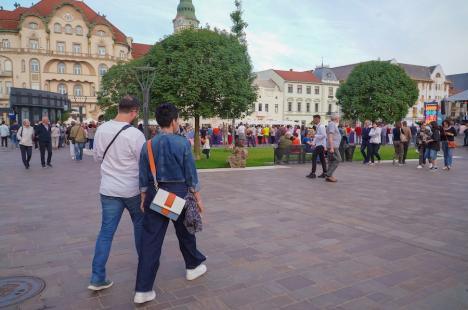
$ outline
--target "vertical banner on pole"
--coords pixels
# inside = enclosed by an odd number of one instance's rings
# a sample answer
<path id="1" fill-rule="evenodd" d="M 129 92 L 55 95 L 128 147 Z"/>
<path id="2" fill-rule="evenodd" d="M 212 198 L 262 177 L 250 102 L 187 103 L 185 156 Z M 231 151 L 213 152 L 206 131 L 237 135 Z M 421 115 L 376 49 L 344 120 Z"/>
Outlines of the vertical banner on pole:
<path id="1" fill-rule="evenodd" d="M 425 102 L 424 105 L 424 111 L 425 123 L 429 123 L 433 121 L 438 121 L 439 107 L 438 103 L 436 102 Z"/>

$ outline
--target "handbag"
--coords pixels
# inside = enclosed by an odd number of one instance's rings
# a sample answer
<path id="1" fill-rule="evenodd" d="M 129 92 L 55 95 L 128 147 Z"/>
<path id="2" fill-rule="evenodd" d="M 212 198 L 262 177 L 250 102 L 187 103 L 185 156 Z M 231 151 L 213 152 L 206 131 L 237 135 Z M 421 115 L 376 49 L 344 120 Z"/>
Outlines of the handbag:
<path id="1" fill-rule="evenodd" d="M 156 195 L 150 205 L 150 209 L 174 221 L 176 221 L 182 212 L 187 201 L 177 196 L 173 193 L 169 192 L 158 187 L 157 178 L 156 179 L 157 170 L 152 147 L 152 140 L 148 140 L 147 143 L 148 159 L 150 167 L 151 172 L 153 177 L 156 191 Z"/>
<path id="2" fill-rule="evenodd" d="M 404 143 L 408 142 L 408 138 L 407 137 L 404 133 L 404 131 L 400 129 L 400 141 Z"/>
<path id="3" fill-rule="evenodd" d="M 448 148 L 456 148 L 457 146 L 456 142 L 454 141 L 448 141 Z"/>

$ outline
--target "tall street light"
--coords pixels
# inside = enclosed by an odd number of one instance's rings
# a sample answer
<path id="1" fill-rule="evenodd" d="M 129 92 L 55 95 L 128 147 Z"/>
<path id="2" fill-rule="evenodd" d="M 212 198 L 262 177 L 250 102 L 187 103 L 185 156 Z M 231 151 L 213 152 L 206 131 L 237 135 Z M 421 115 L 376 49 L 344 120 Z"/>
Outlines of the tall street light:
<path id="1" fill-rule="evenodd" d="M 143 97 L 143 122 L 144 134 L 146 139 L 150 139 L 149 126 L 149 95 L 151 87 L 154 83 L 156 72 L 154 67 L 148 66 L 144 66 L 142 67 L 138 67 L 134 68 L 134 72 L 141 89 Z"/>

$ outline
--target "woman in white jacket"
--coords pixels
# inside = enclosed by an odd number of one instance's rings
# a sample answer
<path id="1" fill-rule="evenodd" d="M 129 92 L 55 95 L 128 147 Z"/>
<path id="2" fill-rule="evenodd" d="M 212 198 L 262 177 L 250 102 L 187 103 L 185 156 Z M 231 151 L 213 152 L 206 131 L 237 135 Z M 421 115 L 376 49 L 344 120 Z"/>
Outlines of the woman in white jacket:
<path id="1" fill-rule="evenodd" d="M 375 165 L 374 161 L 374 157 L 377 157 L 378 161 L 379 164 L 381 160 L 380 154 L 379 156 L 378 152 L 380 147 L 381 141 L 381 134 L 382 130 L 380 126 L 381 125 L 374 122 L 369 134 L 370 138 L 369 151 L 371 155 L 370 156 L 371 161 L 368 165 Z"/>
<path id="2" fill-rule="evenodd" d="M 54 124 L 51 129 L 52 146 L 54 149 L 58 149 L 60 137 L 60 129 L 58 125 L 56 124 Z"/>
<path id="3" fill-rule="evenodd" d="M 18 130 L 17 134 L 17 138 L 19 142 L 20 149 L 23 163 L 26 169 L 29 169 L 30 165 L 29 163 L 31 159 L 34 133 L 34 128 L 30 126 L 30 122 L 27 118 L 23 120 L 23 126 Z"/>

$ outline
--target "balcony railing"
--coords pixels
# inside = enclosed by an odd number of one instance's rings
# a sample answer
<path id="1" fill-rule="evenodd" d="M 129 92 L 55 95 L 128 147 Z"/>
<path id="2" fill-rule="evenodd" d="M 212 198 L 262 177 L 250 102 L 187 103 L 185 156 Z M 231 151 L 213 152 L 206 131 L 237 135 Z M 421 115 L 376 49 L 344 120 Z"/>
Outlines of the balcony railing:
<path id="1" fill-rule="evenodd" d="M 13 75 L 12 71 L 0 71 L 0 77 L 13 77 Z"/>
<path id="2" fill-rule="evenodd" d="M 0 47 L 0 52 L 3 53 L 27 54 L 33 54 L 44 55 L 54 57 L 80 58 L 87 59 L 97 59 L 117 61 L 122 61 L 126 60 L 119 57 L 112 56 L 107 54 L 103 55 L 87 53 L 64 52 L 60 52 L 55 50 L 42 49 L 22 48 L 8 48 Z"/>

